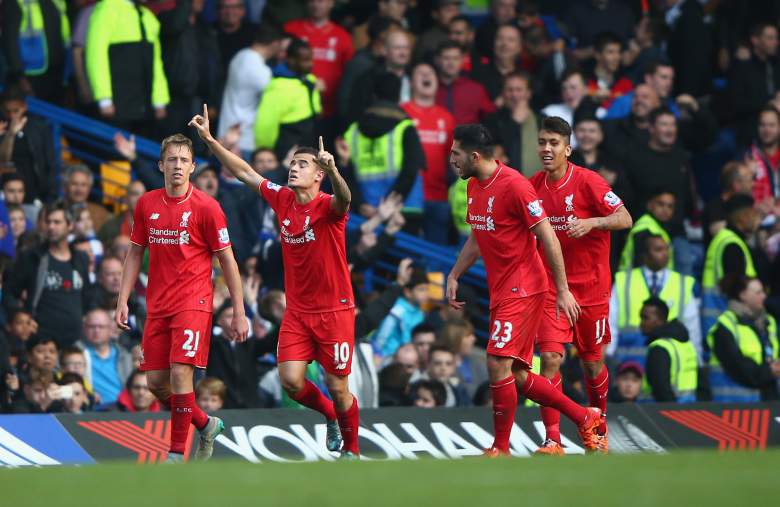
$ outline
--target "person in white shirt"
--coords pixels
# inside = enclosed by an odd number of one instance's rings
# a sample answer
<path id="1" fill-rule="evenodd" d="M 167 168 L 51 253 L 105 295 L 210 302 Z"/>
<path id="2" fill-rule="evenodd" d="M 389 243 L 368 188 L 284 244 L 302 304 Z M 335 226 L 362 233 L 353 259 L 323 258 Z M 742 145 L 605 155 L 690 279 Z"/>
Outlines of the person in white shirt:
<path id="1" fill-rule="evenodd" d="M 542 109 L 542 115 L 546 117 L 551 117 L 555 116 L 563 118 L 570 126 L 575 124 L 575 114 L 582 108 L 581 114 L 588 116 L 595 116 L 595 112 L 597 107 L 588 97 L 588 92 L 586 82 L 583 74 L 577 69 L 565 72 L 562 77 L 561 84 L 561 95 L 564 102 L 548 105 Z M 571 145 L 573 149 L 577 147 L 577 142 L 576 137 L 572 137 L 571 141 Z"/>
<path id="2" fill-rule="evenodd" d="M 278 53 L 284 35 L 271 25 L 261 25 L 256 31 L 254 41 L 250 47 L 240 50 L 233 58 L 230 63 L 222 101 L 222 107 L 217 132 L 221 139 L 235 124 L 240 126 L 240 137 L 238 145 L 243 158 L 248 159 L 255 147 L 254 130 L 255 117 L 263 92 L 273 77 L 271 69 L 266 62 Z"/>

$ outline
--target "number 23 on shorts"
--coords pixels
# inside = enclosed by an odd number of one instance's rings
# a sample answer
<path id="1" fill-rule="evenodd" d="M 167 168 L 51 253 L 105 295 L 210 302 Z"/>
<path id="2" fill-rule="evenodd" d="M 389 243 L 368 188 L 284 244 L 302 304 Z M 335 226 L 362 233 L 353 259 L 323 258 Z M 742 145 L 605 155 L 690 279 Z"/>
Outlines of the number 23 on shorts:
<path id="1" fill-rule="evenodd" d="M 512 336 L 513 327 L 511 322 L 507 321 L 502 322 L 496 319 L 493 324 L 493 332 L 490 339 L 496 342 L 495 347 L 501 349 L 511 340 Z"/>

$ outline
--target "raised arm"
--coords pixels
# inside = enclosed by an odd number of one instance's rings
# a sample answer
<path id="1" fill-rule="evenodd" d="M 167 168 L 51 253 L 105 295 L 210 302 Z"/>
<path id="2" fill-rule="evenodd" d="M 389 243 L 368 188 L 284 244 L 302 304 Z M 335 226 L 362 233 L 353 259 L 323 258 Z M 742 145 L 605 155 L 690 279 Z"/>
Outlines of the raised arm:
<path id="1" fill-rule="evenodd" d="M 446 291 L 447 296 L 450 306 L 456 309 L 461 309 L 465 303 L 457 301 L 458 279 L 479 259 L 480 255 L 479 247 L 474 236 L 472 234 L 466 241 L 453 267 L 448 275 Z"/>
<path id="2" fill-rule="evenodd" d="M 210 128 L 207 104 L 203 105 L 203 114 L 194 116 L 188 125 L 195 128 L 199 136 L 218 160 L 238 179 L 256 191 L 265 179 L 254 171 L 250 165 L 240 157 L 226 148 L 216 139 L 211 135 Z"/>
<path id="3" fill-rule="evenodd" d="M 324 150 L 323 137 L 319 136 L 319 150 L 317 163 L 329 177 L 334 191 L 334 197 L 331 201 L 331 208 L 338 213 L 343 215 L 349 210 L 351 199 L 351 192 L 346 182 L 337 169 L 333 155 Z"/>

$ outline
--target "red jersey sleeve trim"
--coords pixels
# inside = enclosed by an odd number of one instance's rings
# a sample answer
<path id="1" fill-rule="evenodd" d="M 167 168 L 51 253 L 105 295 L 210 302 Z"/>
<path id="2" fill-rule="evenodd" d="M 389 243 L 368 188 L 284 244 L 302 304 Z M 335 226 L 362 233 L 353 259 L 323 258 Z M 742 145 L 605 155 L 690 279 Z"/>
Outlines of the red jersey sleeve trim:
<path id="1" fill-rule="evenodd" d="M 528 227 L 529 230 L 532 229 L 539 224 L 544 221 L 550 220 L 549 219 L 549 217 L 544 217 L 540 219 L 539 220 Z"/>
<path id="2" fill-rule="evenodd" d="M 212 253 L 214 253 L 222 251 L 232 247 L 232 245 L 227 245 L 227 246 L 212 250 Z"/>
<path id="3" fill-rule="evenodd" d="M 136 242 L 131 239 L 131 243 L 137 245 L 137 246 L 145 248 L 148 245 L 144 245 Z"/>
<path id="4" fill-rule="evenodd" d="M 610 215 L 611 215 L 618 211 L 620 208 L 625 207 L 625 203 L 621 201 L 618 206 L 614 208 L 614 209 Z"/>

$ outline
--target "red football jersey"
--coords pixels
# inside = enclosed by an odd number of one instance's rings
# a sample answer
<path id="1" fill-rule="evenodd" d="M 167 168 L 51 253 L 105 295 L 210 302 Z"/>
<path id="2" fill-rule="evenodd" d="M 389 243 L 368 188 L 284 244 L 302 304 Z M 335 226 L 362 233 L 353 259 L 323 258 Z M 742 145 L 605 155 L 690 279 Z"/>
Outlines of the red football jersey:
<path id="1" fill-rule="evenodd" d="M 569 222 L 575 218 L 579 219 L 608 216 L 623 206 L 622 200 L 615 194 L 607 183 L 598 173 L 569 163 L 565 176 L 558 183 L 549 181 L 545 172 L 541 171 L 532 177 L 531 181 L 547 213 L 561 245 L 569 287 L 576 300 L 583 306 L 602 304 L 609 301 L 611 288 L 610 253 L 610 231 L 593 229 L 586 235 L 577 239 L 569 237 L 566 232 Z M 550 281 L 552 275 L 545 258 L 545 265 Z M 555 287 L 551 283 L 551 292 L 555 293 Z"/>
<path id="2" fill-rule="evenodd" d="M 163 317 L 190 310 L 211 312 L 213 303 L 212 266 L 212 253 L 231 247 L 225 216 L 218 202 L 191 185 L 184 197 L 169 197 L 164 188 L 147 192 L 140 198 L 135 209 L 131 240 L 135 245 L 149 248 L 149 266 L 147 294 L 147 317 Z"/>
<path id="3" fill-rule="evenodd" d="M 320 27 L 315 26 L 309 19 L 299 19 L 290 21 L 284 25 L 284 31 L 308 42 L 312 49 L 313 55 L 313 74 L 325 82 L 326 88 L 321 94 L 323 101 L 323 114 L 328 117 L 335 112 L 337 93 L 345 65 L 354 56 L 354 49 L 350 35 L 341 27 L 335 23 L 329 22 Z"/>
<path id="4" fill-rule="evenodd" d="M 260 193 L 276 213 L 281 233 L 281 240 L 287 308 L 293 311 L 308 313 L 330 312 L 355 307 L 350 275 L 346 259 L 346 225 L 349 214 L 340 214 L 330 209 L 333 196 L 320 192 L 312 201 L 305 205 L 296 204 L 293 190 L 265 180 L 260 186 Z"/>
<path id="5" fill-rule="evenodd" d="M 547 282 L 542 261 L 537 251 L 536 238 L 530 228 L 548 218 L 530 182 L 517 171 L 496 161 L 499 165 L 494 174 L 489 180 L 482 182 L 472 177 L 468 183 L 467 221 L 478 244 L 486 268 L 491 310 L 504 300 L 521 298 L 547 291 Z"/>
<path id="6" fill-rule="evenodd" d="M 448 160 L 455 124 L 453 116 L 444 108 L 434 105 L 430 107 L 424 107 L 410 101 L 400 105 L 413 121 L 419 135 L 426 159 L 426 169 L 422 173 L 424 199 L 428 201 L 448 201 L 447 171 L 450 165 Z"/>

